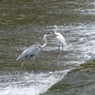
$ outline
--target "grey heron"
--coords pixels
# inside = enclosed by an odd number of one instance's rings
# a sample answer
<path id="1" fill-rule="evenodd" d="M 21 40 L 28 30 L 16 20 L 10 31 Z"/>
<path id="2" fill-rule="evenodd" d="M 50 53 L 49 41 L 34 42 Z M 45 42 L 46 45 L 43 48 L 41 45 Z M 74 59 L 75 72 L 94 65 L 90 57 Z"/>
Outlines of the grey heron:
<path id="1" fill-rule="evenodd" d="M 54 27 L 54 33 L 56 37 L 57 41 L 58 39 L 59 45 L 59 50 L 61 45 L 62 45 L 62 50 L 64 45 L 66 48 L 67 44 L 64 37 L 61 33 L 57 32 L 58 27 L 56 25 L 52 27 Z"/>
<path id="2" fill-rule="evenodd" d="M 17 61 L 25 59 L 32 57 L 33 57 L 33 67 L 35 71 L 35 65 L 34 67 L 35 62 L 34 61 L 36 57 L 43 48 L 47 45 L 48 41 L 47 42 L 47 37 L 50 36 L 50 33 L 46 33 L 43 37 L 44 44 L 43 45 L 37 44 L 35 44 L 25 49 L 16 59 Z M 21 65 L 22 68 L 24 63 L 24 61 Z"/>

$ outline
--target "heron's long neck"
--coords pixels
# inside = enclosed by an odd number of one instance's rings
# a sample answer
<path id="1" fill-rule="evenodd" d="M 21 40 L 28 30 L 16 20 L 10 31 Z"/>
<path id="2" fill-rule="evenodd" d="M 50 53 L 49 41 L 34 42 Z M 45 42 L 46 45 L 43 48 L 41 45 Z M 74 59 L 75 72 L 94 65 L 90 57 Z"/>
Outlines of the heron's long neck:
<path id="1" fill-rule="evenodd" d="M 43 37 L 44 43 L 41 47 L 42 48 L 43 48 L 47 45 L 48 41 L 47 40 L 47 36 L 45 36 Z"/>

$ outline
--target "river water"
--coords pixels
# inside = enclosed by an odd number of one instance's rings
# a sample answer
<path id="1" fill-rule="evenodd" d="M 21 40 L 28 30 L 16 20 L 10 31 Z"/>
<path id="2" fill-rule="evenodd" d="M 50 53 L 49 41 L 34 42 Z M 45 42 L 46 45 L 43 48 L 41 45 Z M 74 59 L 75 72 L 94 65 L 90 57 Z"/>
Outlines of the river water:
<path id="1" fill-rule="evenodd" d="M 95 54 L 95 1 L 93 0 L 42 0 L 26 0 L 28 1 L 22 0 L 1 0 L 0 3 L 0 95 L 40 95 L 38 94 L 43 93 L 46 91 L 54 84 L 61 80 L 66 75 L 68 71 L 75 68 L 88 60 Z M 42 51 L 36 59 L 36 69 L 37 73 L 33 72 L 32 59 L 27 60 L 27 65 L 26 63 L 22 69 L 21 68 L 21 61 L 19 62 L 16 61 L 16 57 L 26 48 L 31 45 L 36 43 L 43 44 L 43 40 L 42 39 L 43 35 L 47 32 L 53 32 L 53 28 L 54 24 L 58 26 L 58 31 L 63 34 L 66 40 L 68 46 L 63 48 L 65 49 L 64 50 L 60 49 L 60 51 L 58 51 L 58 47 L 56 39 L 54 37 L 50 37 L 48 38 L 49 42 L 45 49 Z"/>

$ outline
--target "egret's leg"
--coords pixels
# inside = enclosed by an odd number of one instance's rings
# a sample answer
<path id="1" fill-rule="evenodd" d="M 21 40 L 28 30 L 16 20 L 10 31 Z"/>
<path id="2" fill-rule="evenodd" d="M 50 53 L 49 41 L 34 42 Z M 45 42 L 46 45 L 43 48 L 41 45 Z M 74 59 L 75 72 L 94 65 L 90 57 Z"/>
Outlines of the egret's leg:
<path id="1" fill-rule="evenodd" d="M 24 60 L 21 64 L 21 70 L 22 68 L 25 63 L 26 64 Z"/>
<path id="2" fill-rule="evenodd" d="M 62 44 L 62 51 L 64 47 L 63 46 Z"/>
<path id="3" fill-rule="evenodd" d="M 60 49 L 60 42 L 58 46 L 58 52 Z"/>
<path id="4" fill-rule="evenodd" d="M 59 50 L 63 49 L 63 48 L 62 44 L 59 44 Z"/>

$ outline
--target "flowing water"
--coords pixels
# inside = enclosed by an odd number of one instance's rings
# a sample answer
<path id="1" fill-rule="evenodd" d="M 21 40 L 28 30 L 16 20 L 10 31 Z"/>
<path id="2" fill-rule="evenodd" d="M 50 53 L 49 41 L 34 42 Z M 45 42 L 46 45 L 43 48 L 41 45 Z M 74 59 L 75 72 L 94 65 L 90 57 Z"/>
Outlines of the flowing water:
<path id="1" fill-rule="evenodd" d="M 61 0 L 26 0 L 28 1 L 22 0 L 1 0 L 0 3 L 0 95 L 40 95 L 38 94 L 43 93 L 46 91 L 54 84 L 61 80 L 66 75 L 68 71 L 75 68 L 88 60 L 95 54 L 95 1 L 93 0 Z M 54 24 L 58 26 L 58 31 L 63 34 L 66 40 L 68 46 L 63 48 L 65 49 L 63 51 L 61 48 L 59 52 L 58 49 L 58 43 L 54 37 L 50 37 L 48 38 L 49 42 L 45 49 L 44 49 L 35 60 L 36 64 L 36 69 L 37 73 L 33 72 L 32 59 L 27 60 L 26 63 L 22 69 L 21 68 L 21 62 L 22 61 L 18 62 L 15 60 L 18 55 L 26 48 L 31 45 L 35 43 L 43 44 L 43 38 L 42 40 L 43 35 L 47 32 L 53 32 L 53 28 Z"/>

